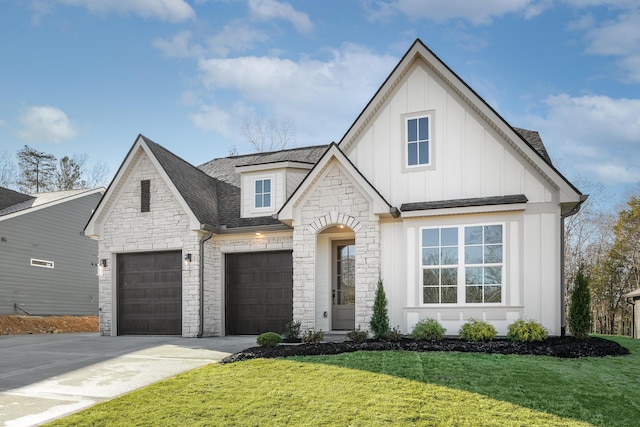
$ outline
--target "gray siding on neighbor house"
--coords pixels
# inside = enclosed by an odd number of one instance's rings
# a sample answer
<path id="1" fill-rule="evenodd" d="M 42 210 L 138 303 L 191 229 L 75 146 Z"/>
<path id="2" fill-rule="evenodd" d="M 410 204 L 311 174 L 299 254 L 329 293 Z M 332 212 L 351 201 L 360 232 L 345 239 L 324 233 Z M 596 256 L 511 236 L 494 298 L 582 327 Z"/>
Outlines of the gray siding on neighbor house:
<path id="1" fill-rule="evenodd" d="M 33 315 L 98 315 L 97 241 L 84 237 L 81 233 L 102 195 L 99 192 L 57 204 L 0 221 L 0 314 L 22 314 L 26 312 Z M 31 266 L 31 258 L 54 262 L 54 268 Z"/>

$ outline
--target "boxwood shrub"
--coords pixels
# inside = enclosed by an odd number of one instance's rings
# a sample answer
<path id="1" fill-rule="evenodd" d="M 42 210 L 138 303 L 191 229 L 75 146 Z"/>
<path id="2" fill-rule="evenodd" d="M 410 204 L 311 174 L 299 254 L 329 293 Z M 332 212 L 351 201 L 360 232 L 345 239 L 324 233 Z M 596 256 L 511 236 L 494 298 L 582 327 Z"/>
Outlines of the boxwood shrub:
<path id="1" fill-rule="evenodd" d="M 277 345 L 282 342 L 282 338 L 279 334 L 272 332 L 267 332 L 262 334 L 257 337 L 257 345 L 264 347 L 273 347 Z"/>
<path id="2" fill-rule="evenodd" d="M 460 338 L 464 340 L 473 342 L 484 341 L 491 341 L 497 334 L 496 329 L 490 324 L 486 322 L 473 319 L 471 319 L 459 329 Z"/>
<path id="3" fill-rule="evenodd" d="M 439 341 L 443 339 L 445 335 L 446 329 L 440 325 L 440 324 L 437 320 L 428 318 L 430 319 L 424 319 L 418 322 L 411 333 L 411 337 L 415 340 Z"/>
<path id="4" fill-rule="evenodd" d="M 546 340 L 548 337 L 548 330 L 542 325 L 532 320 L 526 321 L 521 319 L 510 325 L 508 329 L 507 338 L 513 341 L 528 342 L 538 342 Z"/>

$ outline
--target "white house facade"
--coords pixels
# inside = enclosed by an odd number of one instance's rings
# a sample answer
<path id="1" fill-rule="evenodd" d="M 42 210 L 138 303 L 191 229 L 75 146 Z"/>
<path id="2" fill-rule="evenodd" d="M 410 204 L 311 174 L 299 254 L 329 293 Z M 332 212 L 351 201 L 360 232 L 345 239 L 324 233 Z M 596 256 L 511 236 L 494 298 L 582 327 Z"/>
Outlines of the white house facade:
<path id="1" fill-rule="evenodd" d="M 539 321 L 553 334 L 560 334 L 564 323 L 562 308 L 562 218 L 575 213 L 585 198 L 552 164 L 537 132 L 513 128 L 420 41 L 416 40 L 338 144 L 216 159 L 195 168 L 142 135 L 138 137 L 84 231 L 99 242 L 99 256 L 108 265 L 100 278 L 100 329 L 104 335 L 170 333 L 189 337 L 234 334 L 255 334 L 267 331 L 283 332 L 286 321 L 300 319 L 305 329 L 330 330 L 368 329 L 378 280 L 382 278 L 389 304 L 390 324 L 408 333 L 421 318 L 436 318 L 452 335 L 470 318 L 490 321 L 502 335 L 513 321 L 523 318 Z"/>

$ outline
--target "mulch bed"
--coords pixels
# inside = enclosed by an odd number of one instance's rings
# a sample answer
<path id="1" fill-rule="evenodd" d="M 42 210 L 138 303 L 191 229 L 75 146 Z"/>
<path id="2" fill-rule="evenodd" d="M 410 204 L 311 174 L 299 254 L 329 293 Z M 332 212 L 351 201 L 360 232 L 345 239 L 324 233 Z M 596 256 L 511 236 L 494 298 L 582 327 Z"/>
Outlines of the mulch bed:
<path id="1" fill-rule="evenodd" d="M 481 353 L 549 356 L 561 358 L 599 357 L 610 356 L 622 356 L 630 354 L 628 349 L 612 341 L 596 337 L 591 337 L 585 340 L 579 340 L 572 337 L 550 337 L 546 341 L 534 343 L 516 342 L 501 338 L 486 342 L 469 342 L 455 338 L 448 338 L 442 341 L 415 341 L 408 339 L 404 339 L 398 342 L 391 342 L 368 340 L 362 343 L 357 343 L 349 341 L 341 342 L 326 342 L 315 344 L 281 345 L 274 347 L 253 347 L 225 358 L 221 363 L 229 363 L 256 358 L 272 358 L 298 356 L 332 355 L 358 351 L 374 351 L 397 350 L 425 352 L 426 351 L 467 352 Z"/>
<path id="2" fill-rule="evenodd" d="M 98 316 L 38 316 L 16 315 L 0 315 L 0 335 L 46 334 L 70 333 L 83 332 L 98 332 Z"/>

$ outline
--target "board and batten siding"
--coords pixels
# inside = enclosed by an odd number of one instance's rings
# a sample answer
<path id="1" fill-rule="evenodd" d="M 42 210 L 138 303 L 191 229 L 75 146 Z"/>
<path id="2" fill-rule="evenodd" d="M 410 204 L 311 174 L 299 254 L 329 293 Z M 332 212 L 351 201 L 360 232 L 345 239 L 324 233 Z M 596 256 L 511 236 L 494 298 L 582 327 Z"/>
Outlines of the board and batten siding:
<path id="1" fill-rule="evenodd" d="M 98 279 L 97 275 L 98 243 L 80 234 L 101 197 L 101 193 L 93 193 L 85 196 L 29 212 L 0 221 L 0 314 L 63 315 L 98 315 Z M 54 268 L 31 266 L 31 258 L 54 262 Z"/>
<path id="2" fill-rule="evenodd" d="M 417 61 L 375 114 L 373 119 L 347 154 L 350 159 L 392 206 L 399 206 L 403 203 L 436 201 L 515 194 L 525 194 L 531 203 L 552 201 L 551 185 L 542 179 L 539 174 L 474 111 L 421 61 Z M 402 129 L 404 125 L 402 115 L 427 111 L 432 113 L 432 167 L 413 171 L 403 171 L 403 152 Z"/>

